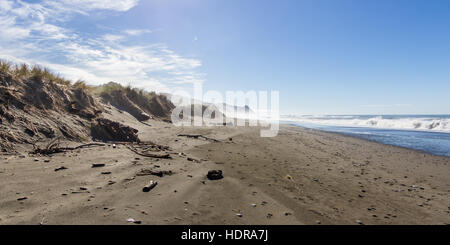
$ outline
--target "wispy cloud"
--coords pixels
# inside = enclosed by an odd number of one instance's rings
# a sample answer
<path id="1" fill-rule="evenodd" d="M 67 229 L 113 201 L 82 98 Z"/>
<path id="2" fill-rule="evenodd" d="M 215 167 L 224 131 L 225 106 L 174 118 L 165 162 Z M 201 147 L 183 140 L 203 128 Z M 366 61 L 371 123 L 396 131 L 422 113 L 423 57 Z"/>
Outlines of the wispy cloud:
<path id="1" fill-rule="evenodd" d="M 64 0 L 58 1 L 46 0 L 36 3 L 29 3 L 18 0 L 1 0 L 0 6 L 0 57 L 18 62 L 36 63 L 44 65 L 70 79 L 83 79 L 93 84 L 115 81 L 151 90 L 163 91 L 168 92 L 172 83 L 175 87 L 185 83 L 203 82 L 204 74 L 196 73 L 196 68 L 201 67 L 201 62 L 196 59 L 182 57 L 164 44 L 160 43 L 140 45 L 135 44 L 131 45 L 127 41 L 129 37 L 152 33 L 151 31 L 142 29 L 110 30 L 105 34 L 103 29 L 101 33 L 85 35 L 82 30 L 73 30 L 65 26 L 76 16 L 88 15 L 92 10 L 122 12 L 126 12 L 138 4 L 138 0 Z"/>
<path id="2" fill-rule="evenodd" d="M 123 32 L 129 35 L 136 36 L 137 36 L 145 34 L 149 34 L 153 32 L 154 31 L 143 29 L 128 29 L 130 30 L 126 30 Z"/>

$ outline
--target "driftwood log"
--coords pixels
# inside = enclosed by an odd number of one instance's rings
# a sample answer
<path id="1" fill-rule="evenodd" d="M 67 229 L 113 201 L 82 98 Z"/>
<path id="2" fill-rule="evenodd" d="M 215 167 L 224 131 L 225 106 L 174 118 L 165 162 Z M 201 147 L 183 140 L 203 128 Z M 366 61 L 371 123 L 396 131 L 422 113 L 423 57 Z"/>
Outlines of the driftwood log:
<path id="1" fill-rule="evenodd" d="M 208 137 L 203 135 L 197 134 L 179 134 L 176 136 L 181 137 L 185 137 L 197 139 L 200 138 L 214 142 L 220 142 L 219 140 Z"/>
<path id="2" fill-rule="evenodd" d="M 152 180 L 153 181 L 151 181 L 146 185 L 143 187 L 143 192 L 148 192 L 152 189 L 157 185 L 157 182 Z"/>
<path id="3" fill-rule="evenodd" d="M 170 154 L 166 153 L 162 154 L 157 154 L 145 152 L 140 152 L 133 148 L 128 146 L 128 149 L 135 153 L 135 154 L 146 157 L 157 158 L 162 158 L 167 159 L 171 158 Z"/>
<path id="4" fill-rule="evenodd" d="M 57 153 L 61 153 L 63 152 L 76 150 L 93 146 L 105 146 L 105 144 L 101 143 L 92 143 L 84 144 L 74 147 L 59 147 L 60 143 L 58 138 L 53 140 L 44 148 L 41 148 L 34 146 L 34 150 L 29 153 L 34 154 L 49 155 Z"/>

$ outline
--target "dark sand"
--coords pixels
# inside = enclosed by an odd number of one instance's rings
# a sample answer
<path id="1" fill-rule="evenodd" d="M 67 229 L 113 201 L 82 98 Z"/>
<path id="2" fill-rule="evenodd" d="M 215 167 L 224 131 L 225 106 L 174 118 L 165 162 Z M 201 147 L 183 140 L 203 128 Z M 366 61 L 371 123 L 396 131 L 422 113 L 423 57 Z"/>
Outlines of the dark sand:
<path id="1" fill-rule="evenodd" d="M 130 218 L 146 224 L 380 224 L 450 224 L 450 158 L 437 156 L 349 137 L 290 126 L 282 126 L 278 136 L 273 138 L 259 138 L 259 128 L 232 128 L 224 127 L 202 128 L 178 128 L 164 122 L 149 120 L 150 126 L 140 123 L 128 114 L 112 111 L 109 117 L 138 129 L 140 138 L 170 147 L 171 159 L 158 159 L 138 156 L 123 145 L 94 147 L 46 157 L 29 156 L 25 152 L 20 155 L 0 156 L 0 224 L 133 224 L 125 221 Z M 161 177 L 152 175 L 135 176 L 141 169 L 171 170 L 174 174 Z M 180 133 L 198 133 L 221 141 L 213 142 L 202 139 L 176 137 Z M 206 173 L 213 169 L 223 170 L 224 179 L 219 180 L 207 180 Z M 157 181 L 158 185 L 146 194 L 141 188 L 151 180 Z M 105 167 L 91 168 L 92 163 L 105 163 Z M 69 169 L 53 171 L 62 165 Z M 188 161 L 188 157 L 198 161 Z"/>

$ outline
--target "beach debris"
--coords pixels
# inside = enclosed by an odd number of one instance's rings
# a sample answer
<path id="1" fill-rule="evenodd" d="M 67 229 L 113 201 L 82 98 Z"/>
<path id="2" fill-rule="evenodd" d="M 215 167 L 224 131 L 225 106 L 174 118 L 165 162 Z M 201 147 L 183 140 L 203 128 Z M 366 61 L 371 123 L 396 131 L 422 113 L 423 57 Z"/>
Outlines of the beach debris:
<path id="1" fill-rule="evenodd" d="M 142 169 L 135 175 L 137 176 L 154 175 L 159 177 L 163 177 L 165 175 L 171 175 L 174 173 L 170 170 L 161 170 L 155 171 L 147 169 Z"/>
<path id="2" fill-rule="evenodd" d="M 320 220 L 316 220 L 316 224 L 321 224 L 321 221 Z"/>
<path id="3" fill-rule="evenodd" d="M 288 216 L 293 214 L 289 212 L 285 212 L 285 216 Z"/>
<path id="4" fill-rule="evenodd" d="M 133 177 L 127 178 L 123 180 L 125 181 L 131 181 L 135 179 L 134 175 Z"/>
<path id="5" fill-rule="evenodd" d="M 363 225 L 365 224 L 360 220 L 359 220 L 354 221 L 358 224 Z"/>
<path id="6" fill-rule="evenodd" d="M 62 153 L 67 151 L 71 151 L 80 149 L 95 146 L 103 146 L 106 144 L 100 143 L 93 143 L 83 144 L 76 147 L 59 147 L 60 143 L 59 138 L 55 138 L 55 139 L 49 142 L 45 148 L 41 148 L 35 145 L 33 145 L 34 150 L 29 154 L 49 155 L 58 153 Z"/>
<path id="7" fill-rule="evenodd" d="M 129 218 L 125 220 L 129 223 L 140 224 L 143 222 L 139 221 L 138 221 L 132 218 Z"/>
<path id="8" fill-rule="evenodd" d="M 18 201 L 22 201 L 28 199 L 27 197 L 21 197 L 16 200 Z"/>
<path id="9" fill-rule="evenodd" d="M 108 171 L 104 172 L 101 172 L 101 174 L 107 175 L 112 173 Z"/>
<path id="10" fill-rule="evenodd" d="M 112 144 L 112 146 L 115 150 L 116 147 L 116 144 Z"/>
<path id="11" fill-rule="evenodd" d="M 112 180 L 108 181 L 108 185 L 112 185 L 116 183 L 115 181 L 110 181 Z"/>
<path id="12" fill-rule="evenodd" d="M 60 167 L 55 169 L 54 171 L 58 171 L 67 169 L 69 169 L 63 166 Z"/>
<path id="13" fill-rule="evenodd" d="M 244 216 L 240 213 L 237 213 L 236 215 L 237 217 L 241 217 Z"/>
<path id="14" fill-rule="evenodd" d="M 105 165 L 106 164 L 95 163 L 93 165 L 92 163 L 92 168 L 104 167 Z"/>
<path id="15" fill-rule="evenodd" d="M 292 181 L 294 181 L 292 177 L 293 176 L 287 175 L 286 174 L 285 179 Z"/>
<path id="16" fill-rule="evenodd" d="M 152 117 L 148 114 L 144 112 L 141 112 L 140 115 L 141 123 L 145 123 L 141 121 L 143 121 L 145 121 L 151 119 Z"/>
<path id="17" fill-rule="evenodd" d="M 166 153 L 161 154 L 157 154 L 148 152 L 148 149 L 146 152 L 142 152 L 138 151 L 135 147 L 129 146 L 127 146 L 127 148 L 136 154 L 141 156 L 154 158 L 158 158 L 169 159 L 171 158 L 170 154 Z"/>
<path id="18" fill-rule="evenodd" d="M 219 142 L 221 141 L 211 138 L 198 134 L 179 134 L 176 136 L 181 137 L 193 138 L 195 139 L 202 138 L 209 141 L 215 142 Z"/>
<path id="19" fill-rule="evenodd" d="M 197 163 L 202 161 L 189 157 L 187 157 L 187 159 L 188 161 L 197 162 Z"/>
<path id="20" fill-rule="evenodd" d="M 210 170 L 209 172 L 208 170 L 207 178 L 210 180 L 218 180 L 223 178 L 222 171 L 223 170 Z"/>
<path id="21" fill-rule="evenodd" d="M 317 182 L 320 181 L 316 178 L 314 178 L 313 181 Z"/>
<path id="22" fill-rule="evenodd" d="M 251 204 L 252 207 L 256 207 L 257 205 L 258 204 L 253 204 L 255 203 Z"/>
<path id="23" fill-rule="evenodd" d="M 144 192 L 148 192 L 154 188 L 157 184 L 157 182 L 152 180 L 148 183 L 148 184 L 143 187 L 142 191 Z"/>
<path id="24" fill-rule="evenodd" d="M 81 187 L 78 189 L 83 190 L 89 190 L 85 187 Z"/>
<path id="25" fill-rule="evenodd" d="M 268 213 L 266 217 L 267 218 L 269 219 L 273 217 L 273 214 L 269 213 Z"/>

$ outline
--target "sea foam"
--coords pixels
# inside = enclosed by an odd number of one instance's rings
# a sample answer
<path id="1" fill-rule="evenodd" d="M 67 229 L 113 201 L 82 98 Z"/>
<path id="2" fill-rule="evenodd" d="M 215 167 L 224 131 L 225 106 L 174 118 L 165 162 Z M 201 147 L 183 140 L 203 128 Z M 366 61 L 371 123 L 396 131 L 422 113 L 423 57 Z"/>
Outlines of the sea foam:
<path id="1" fill-rule="evenodd" d="M 313 124 L 331 126 L 356 127 L 382 128 L 387 129 L 419 130 L 422 131 L 433 131 L 446 132 L 450 133 L 450 116 L 418 116 L 414 115 L 406 116 L 372 116 L 368 115 L 360 116 L 353 116 L 349 115 L 339 116 L 334 115 L 326 116 L 303 116 L 287 115 L 281 117 L 281 120 L 299 123 Z"/>

